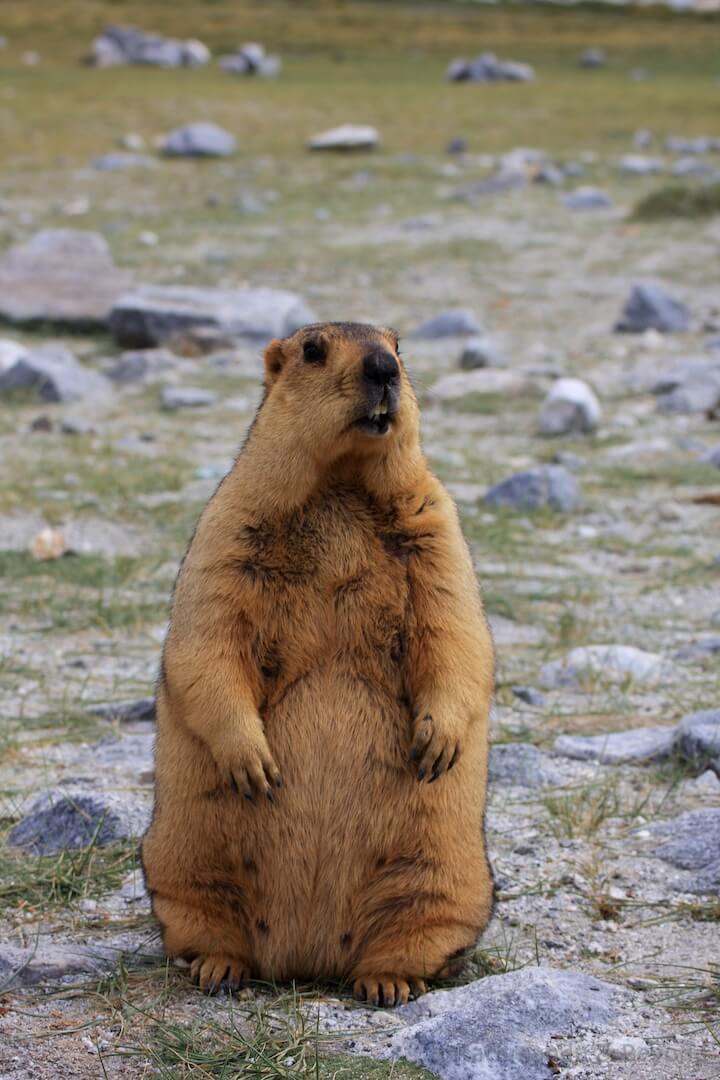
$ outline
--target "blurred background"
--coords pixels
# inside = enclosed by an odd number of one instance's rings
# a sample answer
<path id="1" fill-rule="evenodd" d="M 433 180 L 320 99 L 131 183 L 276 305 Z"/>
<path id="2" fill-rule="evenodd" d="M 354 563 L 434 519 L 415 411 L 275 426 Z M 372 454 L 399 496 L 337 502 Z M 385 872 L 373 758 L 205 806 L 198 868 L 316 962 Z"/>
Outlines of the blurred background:
<path id="1" fill-rule="evenodd" d="M 717 1076 L 720 760 L 718 696 L 720 535 L 720 17 L 717 0 L 646 5 L 198 0 L 1 0 L 0 22 L 0 1074 L 24 1077 L 166 1076 L 375 1078 L 449 1075 L 412 1035 L 402 1045 L 414 1064 L 353 1058 L 337 1031 L 361 1031 L 360 1047 L 377 1056 L 402 1020 L 349 1011 L 339 988 L 308 988 L 306 998 L 257 987 L 244 1006 L 202 1000 L 162 958 L 137 862 L 137 842 L 152 805 L 154 688 L 174 576 L 197 517 L 243 440 L 260 398 L 264 344 L 312 319 L 356 319 L 394 325 L 422 407 L 424 451 L 458 503 L 499 650 L 487 834 L 500 892 L 494 920 L 459 981 L 511 977 L 520 1003 L 548 999 L 531 981 L 538 965 L 609 981 L 633 991 L 605 1034 L 570 1037 L 581 1018 L 575 984 L 551 983 L 570 1011 L 548 1019 L 541 1072 L 511 1070 L 528 1009 L 496 1008 L 493 1026 L 483 1024 L 494 990 L 454 1047 L 499 1030 L 498 1080 L 554 1075 L 635 1080 Z"/>

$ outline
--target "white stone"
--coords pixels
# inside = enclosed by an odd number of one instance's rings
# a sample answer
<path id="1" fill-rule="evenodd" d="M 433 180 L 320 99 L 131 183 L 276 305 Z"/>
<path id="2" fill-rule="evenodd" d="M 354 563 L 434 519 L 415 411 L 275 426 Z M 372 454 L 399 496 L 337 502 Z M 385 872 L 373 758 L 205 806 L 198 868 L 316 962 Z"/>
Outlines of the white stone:
<path id="1" fill-rule="evenodd" d="M 601 419 L 601 407 L 596 395 L 587 383 L 577 378 L 561 378 L 554 383 L 543 403 L 538 420 L 538 432 L 543 435 L 560 435 L 578 431 L 587 433 L 596 431 Z"/>

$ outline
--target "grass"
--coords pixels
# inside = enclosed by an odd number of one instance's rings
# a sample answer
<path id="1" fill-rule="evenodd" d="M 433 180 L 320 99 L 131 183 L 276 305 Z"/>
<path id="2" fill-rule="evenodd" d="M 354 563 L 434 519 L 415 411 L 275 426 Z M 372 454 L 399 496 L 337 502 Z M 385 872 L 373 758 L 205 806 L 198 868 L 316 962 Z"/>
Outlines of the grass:
<path id="1" fill-rule="evenodd" d="M 649 193 L 637 202 L 631 216 L 633 221 L 652 222 L 675 218 L 685 218 L 696 219 L 720 214 L 720 183 L 692 186 L 679 184 L 665 186 Z"/>

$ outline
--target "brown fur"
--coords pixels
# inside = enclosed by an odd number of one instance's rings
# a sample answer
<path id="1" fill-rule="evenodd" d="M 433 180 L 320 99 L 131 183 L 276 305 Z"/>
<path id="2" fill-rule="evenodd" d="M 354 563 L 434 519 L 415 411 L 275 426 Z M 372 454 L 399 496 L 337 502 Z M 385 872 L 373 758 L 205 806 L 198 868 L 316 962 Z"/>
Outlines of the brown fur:
<path id="1" fill-rule="evenodd" d="M 246 980 L 332 977 L 352 980 L 357 997 L 391 1005 L 423 991 L 425 978 L 436 974 L 473 943 L 490 918 L 492 886 L 483 833 L 487 764 L 487 719 L 494 678 L 493 647 L 453 501 L 429 470 L 419 447 L 418 406 L 401 362 L 399 410 L 387 435 L 367 435 L 352 424 L 368 408 L 361 358 L 376 349 L 396 355 L 397 338 L 388 330 L 356 324 L 318 324 L 267 347 L 265 397 L 241 454 L 204 511 L 179 574 L 159 685 L 155 812 L 143 845 L 144 870 L 168 955 L 192 960 L 192 975 L 208 990 Z"/>

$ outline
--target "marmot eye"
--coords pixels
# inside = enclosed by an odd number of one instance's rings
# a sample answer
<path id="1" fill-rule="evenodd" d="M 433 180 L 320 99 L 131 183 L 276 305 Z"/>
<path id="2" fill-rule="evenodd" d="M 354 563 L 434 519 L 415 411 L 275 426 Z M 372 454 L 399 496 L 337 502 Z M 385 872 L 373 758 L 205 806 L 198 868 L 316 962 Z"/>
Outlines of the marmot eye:
<path id="1" fill-rule="evenodd" d="M 303 348 L 303 356 L 305 361 L 309 363 L 316 363 L 320 364 L 325 362 L 326 358 L 326 351 L 323 343 L 315 340 L 309 340 L 304 343 Z"/>

